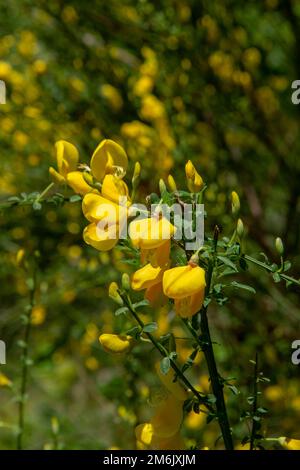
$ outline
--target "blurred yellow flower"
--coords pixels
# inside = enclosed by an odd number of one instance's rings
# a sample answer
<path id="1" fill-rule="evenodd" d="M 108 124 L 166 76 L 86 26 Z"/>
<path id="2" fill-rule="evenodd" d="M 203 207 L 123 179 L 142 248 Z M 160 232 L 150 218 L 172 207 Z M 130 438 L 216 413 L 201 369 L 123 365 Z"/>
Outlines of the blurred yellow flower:
<path id="1" fill-rule="evenodd" d="M 41 305 L 37 305 L 33 307 L 31 314 L 31 323 L 36 326 L 43 324 L 45 320 L 46 316 L 46 310 L 44 306 Z"/>
<path id="2" fill-rule="evenodd" d="M 121 354 L 126 353 L 130 350 L 132 346 L 134 341 L 132 337 L 127 335 L 106 334 L 102 334 L 99 338 L 100 343 L 105 351 L 110 353 L 113 354 Z"/>
<path id="3" fill-rule="evenodd" d="M 12 381 L 3 373 L 0 372 L 0 387 L 6 387 L 4 386 L 10 387 L 12 385 Z"/>

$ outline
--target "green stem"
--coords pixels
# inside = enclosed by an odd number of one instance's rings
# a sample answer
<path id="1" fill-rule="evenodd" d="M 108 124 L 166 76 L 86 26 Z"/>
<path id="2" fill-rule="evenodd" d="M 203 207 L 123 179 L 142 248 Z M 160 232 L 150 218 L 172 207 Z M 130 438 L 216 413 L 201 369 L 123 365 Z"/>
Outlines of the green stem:
<path id="1" fill-rule="evenodd" d="M 250 439 L 250 450 L 254 450 L 255 448 L 255 439 L 257 428 L 257 422 L 254 418 L 256 414 L 258 402 L 258 354 L 256 353 L 254 369 L 254 377 L 253 392 L 254 402 L 253 400 L 252 415 L 252 429 Z"/>
<path id="2" fill-rule="evenodd" d="M 233 442 L 225 402 L 223 390 L 223 382 L 221 376 L 219 375 L 214 354 L 207 315 L 207 306 L 203 306 L 201 310 L 200 326 L 202 334 L 199 338 L 200 345 L 204 353 L 212 386 L 213 393 L 216 399 L 216 405 L 217 415 L 226 450 L 233 450 Z M 209 266 L 207 278 L 206 294 L 210 294 L 213 272 L 215 264 L 219 231 L 218 227 L 216 227 L 214 233 L 214 252 L 213 259 Z"/>
<path id="3" fill-rule="evenodd" d="M 39 202 L 43 200 L 44 198 L 48 193 L 55 185 L 55 184 L 56 183 L 52 182 L 41 192 L 43 193 L 40 193 L 36 200 L 36 202 Z"/>
<path id="4" fill-rule="evenodd" d="M 252 257 L 248 255 L 245 254 L 243 255 L 245 259 L 246 260 L 261 267 L 270 272 L 273 273 L 271 266 L 267 265 L 267 264 Z M 285 274 L 278 272 L 279 276 L 284 280 L 288 282 L 290 282 L 299 286 L 300 286 L 300 280 L 297 280 Z"/>
<path id="5" fill-rule="evenodd" d="M 179 368 L 173 359 L 170 359 L 170 364 L 172 368 L 176 374 L 182 381 L 188 389 L 190 389 L 199 402 L 205 405 L 211 411 L 212 408 L 205 398 L 205 396 L 202 396 L 200 392 L 196 390 Z M 162 357 L 169 357 L 168 351 L 159 343 L 151 333 L 145 332 L 144 333 L 148 338 L 157 350 L 158 350 Z M 130 311 L 136 321 L 143 330 L 145 325 L 138 315 L 131 303 L 129 299 L 123 295 L 120 294 L 126 305 Z M 202 412 L 206 411 L 200 410 Z"/>
<path id="6" fill-rule="evenodd" d="M 22 363 L 21 380 L 21 384 L 19 400 L 18 419 L 17 447 L 17 450 L 22 450 L 22 445 L 24 430 L 24 421 L 25 409 L 26 393 L 28 377 L 28 373 L 29 359 L 28 354 L 30 333 L 31 329 L 31 317 L 34 304 L 34 300 L 36 287 L 36 274 L 34 268 L 33 279 L 32 277 L 33 283 L 30 289 L 29 303 L 28 310 L 25 317 L 25 326 L 24 337 L 22 345 L 23 351 L 21 359 Z"/>

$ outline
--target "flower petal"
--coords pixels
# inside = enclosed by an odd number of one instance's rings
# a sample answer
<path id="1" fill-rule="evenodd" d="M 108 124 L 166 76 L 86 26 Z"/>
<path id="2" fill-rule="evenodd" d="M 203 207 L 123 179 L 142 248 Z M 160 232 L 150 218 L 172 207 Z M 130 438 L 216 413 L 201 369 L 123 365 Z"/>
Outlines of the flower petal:
<path id="1" fill-rule="evenodd" d="M 206 285 L 205 276 L 205 270 L 198 266 L 194 266 L 188 265 L 173 268 L 165 271 L 163 278 L 163 286 L 164 292 L 167 297 L 175 299 L 179 299 L 190 296 L 200 291 L 204 290 Z"/>
<path id="2" fill-rule="evenodd" d="M 84 195 L 91 192 L 97 192 L 97 190 L 88 185 L 85 180 L 81 171 L 73 171 L 68 173 L 66 178 L 67 180 L 68 185 L 72 188 L 74 192 L 80 194 L 80 195 Z"/>
<path id="3" fill-rule="evenodd" d="M 104 139 L 98 146 L 94 152 L 91 161 L 91 168 L 93 176 L 99 181 L 102 181 L 105 175 L 105 174 L 109 172 L 112 165 L 122 168 L 125 172 L 128 165 L 128 161 L 126 153 L 120 145 L 113 141 L 109 139 Z"/>
<path id="4" fill-rule="evenodd" d="M 60 140 L 55 143 L 57 163 L 58 172 L 65 178 L 70 171 L 75 171 L 79 160 L 79 156 L 77 148 L 72 144 L 64 140 Z"/>
<path id="5" fill-rule="evenodd" d="M 163 274 L 163 270 L 159 267 L 154 268 L 150 263 L 135 272 L 132 277 L 131 285 L 134 290 L 142 290 L 150 287 L 160 282 L 161 282 Z"/>
<path id="6" fill-rule="evenodd" d="M 107 251 L 111 249 L 115 246 L 118 241 L 118 239 L 116 235 L 118 227 L 116 226 L 110 226 L 107 231 L 100 232 L 97 228 L 97 224 L 93 223 L 85 227 L 83 234 L 83 238 L 85 242 L 100 251 Z"/>

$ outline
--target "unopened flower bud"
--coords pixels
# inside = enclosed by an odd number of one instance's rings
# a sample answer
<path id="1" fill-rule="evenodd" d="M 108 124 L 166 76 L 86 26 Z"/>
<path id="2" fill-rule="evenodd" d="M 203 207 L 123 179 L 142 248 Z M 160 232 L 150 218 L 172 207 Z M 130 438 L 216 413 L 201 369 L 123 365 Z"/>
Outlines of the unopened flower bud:
<path id="1" fill-rule="evenodd" d="M 159 187 L 160 193 L 161 195 L 166 192 L 167 189 L 165 184 L 162 178 L 161 180 L 160 178 L 159 183 Z"/>
<path id="2" fill-rule="evenodd" d="M 140 179 L 141 167 L 140 163 L 138 162 L 135 163 L 134 171 L 132 179 L 132 185 L 136 187 L 138 184 Z"/>
<path id="3" fill-rule="evenodd" d="M 19 249 L 16 255 L 16 263 L 18 267 L 22 267 L 24 266 L 25 256 L 25 250 L 23 249 Z"/>
<path id="4" fill-rule="evenodd" d="M 51 428 L 54 435 L 57 435 L 59 432 L 59 422 L 57 418 L 57 416 L 56 418 L 55 416 L 51 418 Z"/>
<path id="5" fill-rule="evenodd" d="M 86 171 L 83 172 L 83 177 L 86 183 L 89 185 L 93 186 L 94 183 L 92 174 L 90 172 Z"/>
<path id="6" fill-rule="evenodd" d="M 128 274 L 127 273 L 123 273 L 122 278 L 122 288 L 127 291 L 130 289 L 130 279 Z"/>
<path id="7" fill-rule="evenodd" d="M 240 238 L 242 238 L 244 233 L 244 226 L 243 221 L 239 218 L 237 222 L 237 226 L 236 230 L 239 237 Z"/>
<path id="8" fill-rule="evenodd" d="M 233 191 L 231 194 L 232 213 L 233 215 L 237 215 L 240 209 L 240 200 L 238 195 L 237 192 Z"/>
<path id="9" fill-rule="evenodd" d="M 169 175 L 167 179 L 168 185 L 171 192 L 176 192 L 177 190 L 176 182 L 175 181 L 172 175 Z"/>
<path id="10" fill-rule="evenodd" d="M 203 180 L 201 176 L 196 170 L 190 159 L 186 164 L 185 166 L 185 170 L 188 188 L 191 193 L 196 193 L 200 191 L 203 188 L 204 184 Z"/>
<path id="11" fill-rule="evenodd" d="M 117 303 L 118 305 L 123 306 L 123 301 L 118 291 L 119 289 L 119 288 L 116 282 L 112 282 L 109 286 L 109 297 Z"/>
<path id="12" fill-rule="evenodd" d="M 277 237 L 275 241 L 275 247 L 279 255 L 282 256 L 284 252 L 284 246 L 281 238 L 279 237 Z"/>

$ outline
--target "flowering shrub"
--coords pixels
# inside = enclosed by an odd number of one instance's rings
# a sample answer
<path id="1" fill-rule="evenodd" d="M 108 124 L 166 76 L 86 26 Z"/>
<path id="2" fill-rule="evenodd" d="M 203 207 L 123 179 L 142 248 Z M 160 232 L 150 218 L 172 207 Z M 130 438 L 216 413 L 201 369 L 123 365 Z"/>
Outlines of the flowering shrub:
<path id="1" fill-rule="evenodd" d="M 193 251 L 186 249 L 186 239 L 176 240 L 175 235 L 180 226 L 172 213 L 169 220 L 159 211 L 164 203 L 171 207 L 176 200 L 182 206 L 191 205 L 194 218 L 188 222 L 184 219 L 179 219 L 179 224 L 194 224 L 197 217 L 197 202 L 205 200 L 206 186 L 190 159 L 185 165 L 187 190 L 179 190 L 172 175 L 167 178 L 168 188 L 162 179 L 159 183 L 159 194 L 152 194 L 146 198 L 146 210 L 139 211 L 139 205 L 132 211 L 138 193 L 141 165 L 136 161 L 130 190 L 125 182 L 128 161 L 126 153 L 120 145 L 111 140 L 103 140 L 92 155 L 90 166 L 79 164 L 79 153 L 72 143 L 60 140 L 56 145 L 57 170 L 51 167 L 50 172 L 53 182 L 42 194 L 36 197 L 34 204 L 39 204 L 54 185 L 68 184 L 76 194 L 82 196 L 82 211 L 89 224 L 84 230 L 83 239 L 87 244 L 100 251 L 108 251 L 120 244 L 124 255 L 124 262 L 138 267 L 130 276 L 125 270 L 120 281 L 110 283 L 109 296 L 118 306 L 115 315 L 124 318 L 117 332 L 100 334 L 99 341 L 105 351 L 113 355 L 131 355 L 140 342 L 145 355 L 148 348 L 153 348 L 154 367 L 162 386 L 160 392 L 152 401 L 153 412 L 147 422 L 138 424 L 135 429 L 137 449 L 182 449 L 185 445 L 180 434 L 182 423 L 190 413 L 205 415 L 207 424 L 215 420 L 219 426 L 225 449 L 234 449 L 234 428 L 228 416 L 226 391 L 230 390 L 238 400 L 238 390 L 231 379 L 221 376 L 216 361 L 209 323 L 209 306 L 215 302 L 221 308 L 228 302 L 236 289 L 247 290 L 252 296 L 256 292 L 250 285 L 235 281 L 234 277 L 247 270 L 250 264 L 257 264 L 263 271 L 272 273 L 275 282 L 285 281 L 287 285 L 300 285 L 298 281 L 286 274 L 290 266 L 284 262 L 284 247 L 280 238 L 276 239 L 275 245 L 280 258 L 280 265 L 265 263 L 250 256 L 243 250 L 244 224 L 238 216 L 241 208 L 238 194 L 233 190 L 231 197 L 231 210 L 235 223 L 234 231 L 221 236 L 219 227 L 215 226 L 212 236 L 205 234 L 204 241 L 198 249 Z M 259 383 L 269 381 L 259 371 L 257 353 L 254 363 L 254 396 L 248 398 L 249 403 L 253 405 L 241 418 L 251 422 L 249 434 L 242 440 L 242 445 L 252 449 L 262 448 L 270 442 L 277 442 L 287 448 L 297 448 L 299 441 L 287 438 L 268 438 L 261 430 L 261 422 L 267 410 L 259 404 Z M 197 357 L 202 355 L 205 359 L 209 378 L 209 387 L 206 392 L 197 388 L 190 379 Z M 166 308 L 163 314 L 170 318 L 168 330 L 162 335 L 158 333 L 157 312 L 162 308 Z M 182 341 L 191 345 L 191 352 L 184 362 L 180 361 Z M 129 218 L 128 234 L 120 240 L 119 231 Z M 187 337 L 178 337 L 174 327 L 181 323 Z M 145 291 L 142 300 L 135 292 Z M 150 212 L 153 204 L 155 208 L 154 213 Z"/>

